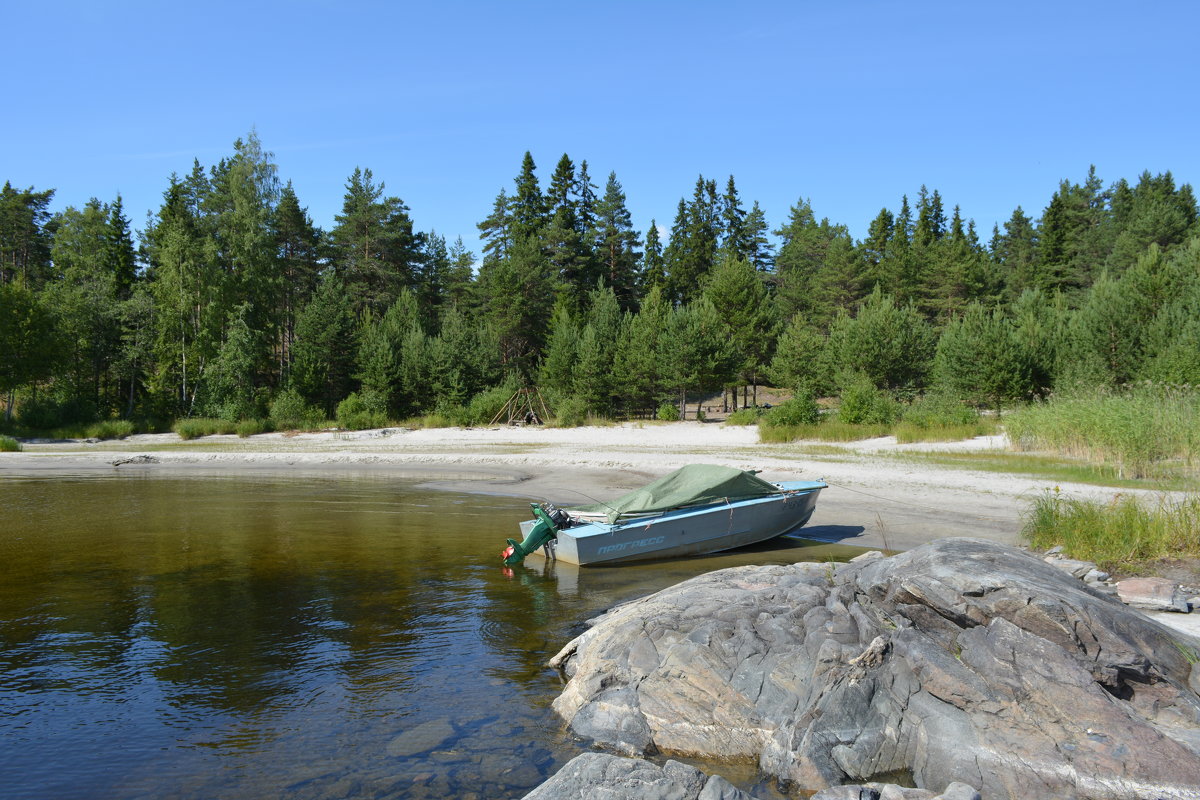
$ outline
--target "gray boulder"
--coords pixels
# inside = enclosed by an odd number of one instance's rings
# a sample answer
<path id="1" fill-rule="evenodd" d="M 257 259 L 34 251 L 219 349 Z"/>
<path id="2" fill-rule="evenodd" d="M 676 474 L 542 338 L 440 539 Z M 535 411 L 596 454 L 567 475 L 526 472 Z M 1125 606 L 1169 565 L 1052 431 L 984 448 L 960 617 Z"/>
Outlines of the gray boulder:
<path id="1" fill-rule="evenodd" d="M 574 758 L 543 784 L 526 796 L 524 800 L 593 800 L 598 797 L 607 800 L 754 800 L 751 796 L 733 786 L 721 776 L 708 776 L 694 767 L 671 760 L 661 767 L 646 761 L 599 753 L 585 753 Z"/>
<path id="2" fill-rule="evenodd" d="M 939 793 L 957 781 L 977 788 L 985 798 L 1195 798 L 1200 794 L 1200 680 L 1193 672 L 1200 646 L 1021 550 L 979 540 L 948 538 L 888 559 L 874 558 L 837 566 L 814 564 L 733 568 L 704 575 L 608 612 L 551 660 L 570 679 L 554 707 L 576 733 L 631 755 L 658 750 L 718 759 L 756 758 L 764 772 L 809 790 L 869 780 L 874 775 L 908 771 L 920 788 Z"/>

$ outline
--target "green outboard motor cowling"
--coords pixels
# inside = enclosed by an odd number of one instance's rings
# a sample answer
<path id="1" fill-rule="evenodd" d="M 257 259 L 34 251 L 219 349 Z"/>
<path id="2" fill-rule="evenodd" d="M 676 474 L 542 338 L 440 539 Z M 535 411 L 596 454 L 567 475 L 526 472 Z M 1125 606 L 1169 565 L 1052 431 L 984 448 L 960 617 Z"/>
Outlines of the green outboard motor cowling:
<path id="1" fill-rule="evenodd" d="M 534 552 L 551 540 L 557 537 L 558 529 L 550 515 L 541 504 L 531 502 L 531 507 L 536 519 L 536 523 L 522 542 L 518 542 L 512 539 L 507 539 L 508 547 L 501 553 L 506 566 L 514 566 L 522 563 L 527 555 Z"/>

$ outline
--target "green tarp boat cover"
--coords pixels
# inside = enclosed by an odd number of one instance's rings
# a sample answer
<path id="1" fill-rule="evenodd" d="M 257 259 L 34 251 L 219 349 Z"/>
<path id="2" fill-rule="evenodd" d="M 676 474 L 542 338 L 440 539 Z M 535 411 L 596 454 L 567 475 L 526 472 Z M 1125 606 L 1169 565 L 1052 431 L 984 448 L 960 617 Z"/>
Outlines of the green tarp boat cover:
<path id="1" fill-rule="evenodd" d="M 666 511 L 691 506 L 756 498 L 780 493 L 778 487 L 759 478 L 754 473 L 723 466 L 697 464 L 683 467 L 646 486 L 610 502 L 575 507 L 570 510 L 588 513 L 606 513 L 610 524 L 626 516 Z"/>

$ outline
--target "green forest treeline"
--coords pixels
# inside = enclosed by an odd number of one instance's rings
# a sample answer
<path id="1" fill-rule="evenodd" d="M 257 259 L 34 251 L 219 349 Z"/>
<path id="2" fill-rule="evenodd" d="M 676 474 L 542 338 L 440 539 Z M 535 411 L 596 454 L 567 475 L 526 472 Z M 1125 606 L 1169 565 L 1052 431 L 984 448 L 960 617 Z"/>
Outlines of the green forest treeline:
<path id="1" fill-rule="evenodd" d="M 655 222 L 636 231 L 615 173 L 601 186 L 564 154 L 543 190 L 528 152 L 511 190 L 501 189 L 490 215 L 480 223 L 482 254 L 415 228 L 407 207 L 366 169 L 354 169 L 331 231 L 318 229 L 253 133 L 216 165 L 169 178 L 161 206 L 135 238 L 119 197 L 49 213 L 53 191 L 4 187 L 0 196 L 0 391 L 8 420 L 32 429 L 120 417 L 155 424 L 193 415 L 229 419 L 330 417 L 346 402 L 384 420 L 436 412 L 466 422 L 473 398 L 537 384 L 555 407 L 607 416 L 641 414 L 727 387 L 772 383 L 826 395 L 865 381 L 904 399 L 935 385 L 976 404 L 996 406 L 1035 397 L 1067 382 L 1114 386 L 1137 380 L 1200 384 L 1200 227 L 1194 193 L 1167 173 L 1104 185 L 1092 169 L 1082 183 L 1062 181 L 1036 219 L 1020 208 L 984 242 L 956 205 L 949 213 L 936 189 L 879 212 L 861 242 L 799 200 L 773 232 L 757 202 L 746 208 L 731 176 L 723 187 L 703 176 L 680 202 L 665 242 Z"/>

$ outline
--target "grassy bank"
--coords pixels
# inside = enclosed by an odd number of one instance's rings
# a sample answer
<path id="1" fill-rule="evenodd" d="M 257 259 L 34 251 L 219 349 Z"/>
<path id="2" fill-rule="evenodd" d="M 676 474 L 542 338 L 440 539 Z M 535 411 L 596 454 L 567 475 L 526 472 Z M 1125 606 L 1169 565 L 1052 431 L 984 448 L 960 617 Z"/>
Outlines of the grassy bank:
<path id="1" fill-rule="evenodd" d="M 1073 499 L 1054 491 L 1037 498 L 1027 513 L 1023 534 L 1033 548 L 1046 549 L 1060 544 L 1070 557 L 1093 561 L 1108 569 L 1165 558 L 1200 558 L 1200 495 L 1191 494 L 1179 500 L 1161 496 L 1152 500 L 1140 500 L 1130 495 L 1118 495 L 1108 502 Z"/>
<path id="2" fill-rule="evenodd" d="M 1045 402 L 1033 404 L 1006 417 L 1005 426 L 1014 449 L 1048 451 L 1090 463 L 1111 467 L 1119 477 L 1142 478 L 1169 478 L 1196 474 L 1200 463 L 1200 388 L 1144 383 L 1128 387 L 1121 391 L 1089 390 L 1057 395 Z"/>

